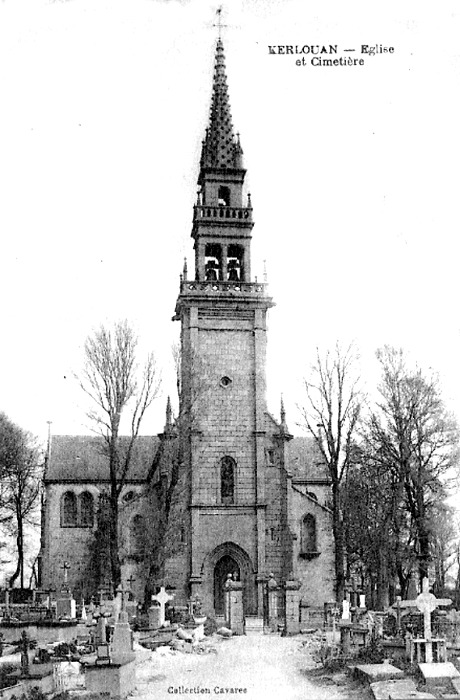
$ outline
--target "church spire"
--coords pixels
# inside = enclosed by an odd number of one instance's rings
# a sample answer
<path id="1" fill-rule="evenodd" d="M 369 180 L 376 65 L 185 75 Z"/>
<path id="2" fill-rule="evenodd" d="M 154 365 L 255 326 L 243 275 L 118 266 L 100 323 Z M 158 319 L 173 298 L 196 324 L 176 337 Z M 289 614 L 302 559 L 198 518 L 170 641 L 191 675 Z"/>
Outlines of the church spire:
<path id="1" fill-rule="evenodd" d="M 203 141 L 201 159 L 201 168 L 234 169 L 242 169 L 242 150 L 239 137 L 234 135 L 228 91 L 225 63 L 224 47 L 220 36 L 217 41 L 215 59 L 212 96 L 210 113 L 209 126 L 206 131 L 206 135 Z"/>

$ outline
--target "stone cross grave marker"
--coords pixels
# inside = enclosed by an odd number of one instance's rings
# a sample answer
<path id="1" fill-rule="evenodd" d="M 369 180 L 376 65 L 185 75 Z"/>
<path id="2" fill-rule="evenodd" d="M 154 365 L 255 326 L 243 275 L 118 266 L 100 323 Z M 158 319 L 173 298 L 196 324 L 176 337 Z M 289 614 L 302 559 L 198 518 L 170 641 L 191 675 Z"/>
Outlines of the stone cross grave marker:
<path id="1" fill-rule="evenodd" d="M 68 571 L 70 568 L 70 566 L 68 562 L 66 561 L 65 560 L 63 564 L 60 568 L 64 571 L 64 586 L 66 589 L 68 582 Z"/>
<path id="2" fill-rule="evenodd" d="M 174 597 L 173 595 L 169 595 L 166 591 L 164 586 L 162 586 L 159 593 L 155 595 L 152 595 L 152 601 L 157 601 L 160 606 L 160 610 L 159 623 L 161 627 L 165 621 L 165 609 L 166 603 L 173 599 Z"/>
<path id="3" fill-rule="evenodd" d="M 431 616 L 431 613 L 440 606 L 450 605 L 453 602 L 449 599 L 437 599 L 433 594 L 429 592 L 429 583 L 428 578 L 424 578 L 422 582 L 422 593 L 418 595 L 415 602 L 417 608 L 424 616 L 424 635 L 426 642 L 426 663 L 432 663 L 433 658 L 432 649 Z"/>

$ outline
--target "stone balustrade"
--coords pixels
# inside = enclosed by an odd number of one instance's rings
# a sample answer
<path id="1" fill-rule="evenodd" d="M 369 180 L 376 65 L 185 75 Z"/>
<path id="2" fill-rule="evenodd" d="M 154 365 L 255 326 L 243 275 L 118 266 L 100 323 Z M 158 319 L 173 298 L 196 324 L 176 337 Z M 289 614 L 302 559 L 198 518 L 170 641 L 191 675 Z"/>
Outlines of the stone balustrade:
<path id="1" fill-rule="evenodd" d="M 238 294 L 266 294 L 267 284 L 258 282 L 222 281 L 215 280 L 211 281 L 198 281 L 182 280 L 180 290 L 181 294 L 194 294 L 204 292 L 219 294 L 227 293 Z"/>
<path id="2" fill-rule="evenodd" d="M 226 220 L 246 222 L 252 222 L 252 208 L 244 207 L 214 206 L 204 205 L 194 205 L 194 217 L 193 221 L 196 222 L 204 220 L 209 221 L 217 221 Z"/>

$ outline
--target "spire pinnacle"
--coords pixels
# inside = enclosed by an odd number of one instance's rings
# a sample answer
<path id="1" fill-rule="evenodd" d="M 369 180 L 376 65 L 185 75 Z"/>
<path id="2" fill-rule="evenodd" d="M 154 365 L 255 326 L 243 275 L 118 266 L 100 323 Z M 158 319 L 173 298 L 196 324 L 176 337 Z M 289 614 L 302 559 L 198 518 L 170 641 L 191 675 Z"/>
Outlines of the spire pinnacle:
<path id="1" fill-rule="evenodd" d="M 206 133 L 202 148 L 201 163 L 201 168 L 236 169 L 242 169 L 242 150 L 239 139 L 234 134 L 228 92 L 223 43 L 219 31 L 219 36 L 216 46 L 214 74 L 209 126 Z"/>
<path id="2" fill-rule="evenodd" d="M 171 430 L 172 426 L 172 412 L 170 398 L 168 395 L 167 399 L 166 412 L 166 419 L 164 432 L 168 434 Z"/>
<path id="3" fill-rule="evenodd" d="M 281 427 L 286 427 L 286 415 L 283 396 L 281 393 L 280 410 Z"/>

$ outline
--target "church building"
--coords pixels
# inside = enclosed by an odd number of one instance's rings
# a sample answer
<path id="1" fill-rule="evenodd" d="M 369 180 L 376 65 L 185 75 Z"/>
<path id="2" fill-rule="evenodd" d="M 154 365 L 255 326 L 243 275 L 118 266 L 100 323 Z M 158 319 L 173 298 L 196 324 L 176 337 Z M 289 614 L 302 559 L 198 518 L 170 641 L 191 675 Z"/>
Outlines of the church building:
<path id="1" fill-rule="evenodd" d="M 168 401 L 164 431 L 159 436 L 139 438 L 120 504 L 120 540 L 123 580 L 131 579 L 137 600 L 158 584 L 173 588 L 176 603 L 198 595 L 207 614 L 222 615 L 224 584 L 229 574 L 242 581 L 245 615 L 262 615 L 264 584 L 271 573 L 279 584 L 292 577 L 300 580 L 302 604 L 316 607 L 334 599 L 334 557 L 330 501 L 330 483 L 311 438 L 293 438 L 288 429 L 282 402 L 279 419 L 269 414 L 266 403 L 266 374 L 267 314 L 274 305 L 265 282 L 254 281 L 251 274 L 251 245 L 254 223 L 251 196 L 246 192 L 242 145 L 234 132 L 228 92 L 223 44 L 219 37 L 216 48 L 209 123 L 202 143 L 197 200 L 193 210 L 194 272 L 184 266 L 174 319 L 180 323 L 180 415 L 174 422 Z M 101 585 L 103 550 L 97 536 L 98 518 L 102 518 L 101 500 L 108 485 L 108 461 L 101 449 L 99 439 L 92 437 L 53 436 L 45 478 L 46 494 L 42 526 L 41 583 L 43 587 L 58 586 L 63 579 L 64 561 L 68 564 L 68 580 L 75 591 L 88 596 L 88 585 Z"/>

